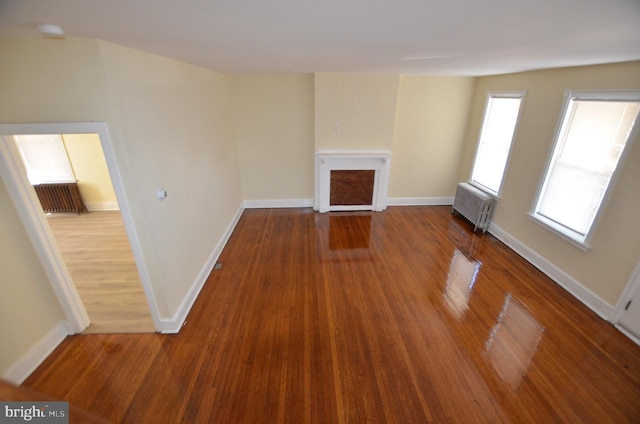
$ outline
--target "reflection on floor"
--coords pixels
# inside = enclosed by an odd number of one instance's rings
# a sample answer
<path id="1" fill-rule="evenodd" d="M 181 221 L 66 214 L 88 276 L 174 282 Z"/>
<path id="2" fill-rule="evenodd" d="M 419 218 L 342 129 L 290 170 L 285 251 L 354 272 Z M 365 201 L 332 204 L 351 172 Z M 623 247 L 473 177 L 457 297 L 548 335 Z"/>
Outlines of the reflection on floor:
<path id="1" fill-rule="evenodd" d="M 528 311 L 522 303 L 513 298 L 511 294 L 507 294 L 501 311 L 496 324 L 493 328 L 486 343 L 486 354 L 489 361 L 499 376 L 516 391 L 520 382 L 527 372 L 542 336 L 544 329 Z"/>

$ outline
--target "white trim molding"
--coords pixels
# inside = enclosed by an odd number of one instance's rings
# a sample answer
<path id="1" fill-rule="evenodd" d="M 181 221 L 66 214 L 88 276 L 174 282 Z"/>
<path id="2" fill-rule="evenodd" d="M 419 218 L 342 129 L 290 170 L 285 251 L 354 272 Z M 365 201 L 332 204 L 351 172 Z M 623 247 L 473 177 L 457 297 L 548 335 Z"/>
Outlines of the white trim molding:
<path id="1" fill-rule="evenodd" d="M 637 344 L 640 345 L 640 338 L 639 338 L 624 327 L 620 322 L 623 316 L 627 302 L 633 299 L 634 296 L 638 297 L 640 294 L 640 262 L 638 262 L 627 283 L 611 315 L 610 322 L 619 330 Z"/>
<path id="2" fill-rule="evenodd" d="M 6 371 L 1 377 L 17 385 L 21 384 L 53 351 L 71 332 L 66 322 L 59 321 Z"/>
<path id="3" fill-rule="evenodd" d="M 639 338 L 635 335 L 626 329 L 626 328 L 619 324 L 614 324 L 615 327 L 626 336 L 635 343 L 640 346 L 640 338 Z"/>
<path id="4" fill-rule="evenodd" d="M 6 125 L 0 125 L 0 176 L 3 180 L 30 240 L 48 278 L 57 300 L 65 315 L 69 328 L 75 333 L 80 333 L 89 326 L 90 320 L 60 252 L 53 235 L 44 215 L 42 208 L 20 162 L 20 157 L 16 147 L 11 141 L 9 136 L 13 134 L 21 134 L 24 127 L 14 127 Z"/>
<path id="5" fill-rule="evenodd" d="M 314 210 L 322 212 L 345 210 L 366 210 L 381 211 L 387 208 L 387 197 L 391 156 L 391 151 L 365 150 L 328 150 L 315 152 L 315 187 Z M 330 182 L 332 170 L 375 170 L 372 204 L 368 205 L 345 206 L 341 205 L 330 205 Z"/>
<path id="6" fill-rule="evenodd" d="M 244 200 L 244 209 L 279 208 L 309 208 L 314 206 L 314 199 L 310 198 L 304 198 L 302 199 L 275 199 L 253 200 Z M 450 197 L 388 197 L 387 202 L 387 206 L 452 206 L 454 197 Z"/>
<path id="7" fill-rule="evenodd" d="M 452 206 L 455 197 L 412 197 L 402 198 L 397 197 L 393 198 L 388 198 L 388 206 Z"/>
<path id="8" fill-rule="evenodd" d="M 244 210 L 244 206 L 241 205 L 236 212 L 230 223 L 216 246 L 209 256 L 203 267 L 173 317 L 168 319 L 160 318 L 161 328 L 161 333 L 166 334 L 173 334 L 178 333 L 186 322 L 187 316 L 213 269 L 219 257 L 235 228 Z"/>
<path id="9" fill-rule="evenodd" d="M 522 257 L 566 290 L 586 306 L 601 317 L 603 319 L 608 321 L 613 310 L 612 306 L 586 287 L 552 263 L 499 227 L 492 223 L 489 228 L 489 232 L 512 249 Z"/>
<path id="10" fill-rule="evenodd" d="M 631 300 L 636 293 L 640 295 L 640 260 L 631 275 L 622 293 L 621 294 L 611 315 L 610 320 L 613 324 L 618 324 L 625 310 L 626 303 Z"/>
<path id="11" fill-rule="evenodd" d="M 276 208 L 308 208 L 313 207 L 313 199 L 310 198 L 306 199 L 276 199 L 254 200 L 244 200 L 244 207 L 247 209 Z"/>

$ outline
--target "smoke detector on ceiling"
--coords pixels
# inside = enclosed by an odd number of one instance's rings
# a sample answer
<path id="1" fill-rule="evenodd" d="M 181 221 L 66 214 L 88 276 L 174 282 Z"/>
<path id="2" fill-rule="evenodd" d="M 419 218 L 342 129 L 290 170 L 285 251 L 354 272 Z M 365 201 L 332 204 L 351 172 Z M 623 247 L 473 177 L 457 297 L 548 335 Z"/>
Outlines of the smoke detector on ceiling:
<path id="1" fill-rule="evenodd" d="M 61 27 L 55 25 L 49 24 L 39 24 L 38 27 L 41 35 L 46 38 L 52 38 L 61 39 L 65 37 L 64 32 Z"/>

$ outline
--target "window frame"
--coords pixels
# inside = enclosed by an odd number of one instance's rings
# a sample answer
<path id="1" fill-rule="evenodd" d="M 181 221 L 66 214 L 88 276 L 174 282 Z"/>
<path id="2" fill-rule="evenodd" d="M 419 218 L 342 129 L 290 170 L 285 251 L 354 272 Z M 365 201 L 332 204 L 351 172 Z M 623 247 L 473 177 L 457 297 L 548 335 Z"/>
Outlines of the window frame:
<path id="1" fill-rule="evenodd" d="M 547 184 L 549 173 L 559 153 L 557 150 L 565 121 L 572 100 L 599 101 L 635 101 L 640 102 L 640 91 L 635 90 L 619 91 L 599 91 L 565 90 L 563 106 L 556 127 L 553 142 L 550 148 L 545 166 L 541 176 L 531 209 L 528 215 L 531 220 L 582 250 L 586 251 L 591 248 L 591 241 L 603 213 L 608 203 L 632 145 L 637 137 L 640 125 L 638 119 L 631 131 L 608 184 L 590 227 L 584 236 L 569 228 L 543 216 L 538 213 L 541 197 Z"/>
<path id="2" fill-rule="evenodd" d="M 485 104 L 482 119 L 481 126 L 476 144 L 475 154 L 468 181 L 472 185 L 498 199 L 499 199 L 503 187 L 506 174 L 508 170 L 511 157 L 511 153 L 520 122 L 523 106 L 526 97 L 527 89 L 521 89 L 519 90 L 488 90 L 485 99 Z M 482 138 L 487 121 L 487 114 L 489 110 L 489 105 L 492 98 L 499 98 L 520 99 L 520 104 L 512 136 L 510 141 L 501 181 L 497 191 L 495 191 L 479 182 L 473 179 L 474 172 L 478 159 L 481 147 Z"/>

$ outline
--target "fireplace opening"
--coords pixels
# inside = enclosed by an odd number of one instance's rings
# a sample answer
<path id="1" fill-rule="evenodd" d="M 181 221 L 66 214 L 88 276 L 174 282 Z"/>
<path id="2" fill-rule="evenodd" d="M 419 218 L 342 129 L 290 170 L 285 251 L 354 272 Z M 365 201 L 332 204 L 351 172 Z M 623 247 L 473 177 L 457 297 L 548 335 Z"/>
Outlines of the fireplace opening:
<path id="1" fill-rule="evenodd" d="M 375 170 L 332 170 L 330 180 L 330 206 L 341 205 L 372 205 L 373 201 L 373 193 L 375 177 Z"/>

